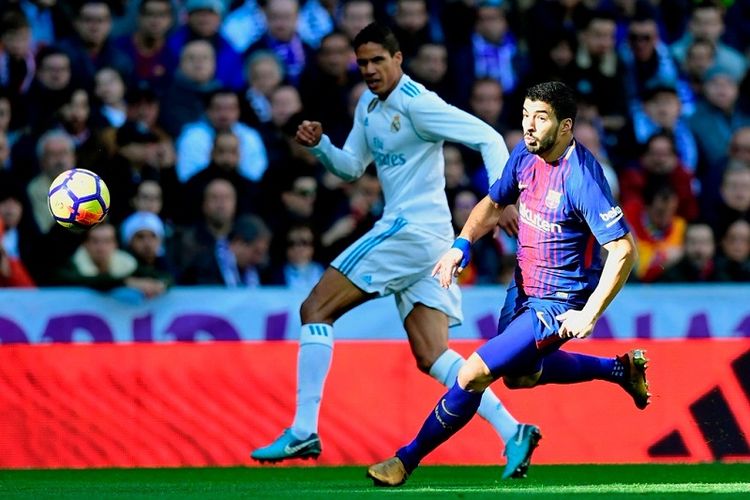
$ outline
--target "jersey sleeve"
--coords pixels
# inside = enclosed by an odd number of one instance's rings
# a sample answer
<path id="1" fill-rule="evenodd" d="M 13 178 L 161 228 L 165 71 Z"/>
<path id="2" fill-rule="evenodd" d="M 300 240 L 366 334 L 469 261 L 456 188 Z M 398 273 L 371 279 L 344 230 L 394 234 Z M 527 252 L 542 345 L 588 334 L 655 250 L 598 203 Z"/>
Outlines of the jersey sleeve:
<path id="1" fill-rule="evenodd" d="M 367 144 L 364 125 L 365 105 L 363 101 L 367 98 L 364 94 L 356 107 L 353 127 L 348 136 L 343 148 L 338 148 L 334 146 L 327 135 L 323 135 L 318 145 L 310 149 L 314 156 L 331 172 L 345 180 L 353 180 L 359 178 L 364 172 L 366 168 L 373 160 L 371 152 Z"/>
<path id="2" fill-rule="evenodd" d="M 503 137 L 488 125 L 474 116 L 448 104 L 433 92 L 426 92 L 414 98 L 409 104 L 408 111 L 416 132 L 422 139 L 434 142 L 444 140 L 463 144 L 481 153 L 491 186 L 500 177 L 509 156 Z"/>
<path id="3" fill-rule="evenodd" d="M 504 169 L 501 177 L 490 186 L 489 193 L 490 198 L 496 203 L 503 205 L 507 205 L 514 204 L 518 198 L 520 192 L 518 188 L 517 171 L 517 167 L 519 163 L 520 156 L 519 147 L 516 147 L 510 156 Z M 518 145 L 523 147 L 523 142 Z"/>
<path id="4" fill-rule="evenodd" d="M 615 202 L 605 178 L 601 166 L 593 159 L 580 169 L 579 185 L 569 189 L 574 207 L 586 222 L 598 243 L 602 245 L 625 236 L 629 233 L 629 229 L 620 206 Z"/>

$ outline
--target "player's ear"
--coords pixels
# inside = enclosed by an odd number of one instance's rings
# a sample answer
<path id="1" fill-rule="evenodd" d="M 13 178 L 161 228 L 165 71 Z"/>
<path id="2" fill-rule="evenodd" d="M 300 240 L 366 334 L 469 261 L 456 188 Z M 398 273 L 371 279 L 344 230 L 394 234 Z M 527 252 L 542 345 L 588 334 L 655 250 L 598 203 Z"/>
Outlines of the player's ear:
<path id="1" fill-rule="evenodd" d="M 573 121 L 571 118 L 567 118 L 562 121 L 561 126 L 561 130 L 566 133 L 571 132 L 572 134 L 573 126 Z"/>
<path id="2" fill-rule="evenodd" d="M 393 56 L 393 59 L 400 65 L 402 64 L 403 60 L 403 55 L 401 51 L 397 51 Z"/>

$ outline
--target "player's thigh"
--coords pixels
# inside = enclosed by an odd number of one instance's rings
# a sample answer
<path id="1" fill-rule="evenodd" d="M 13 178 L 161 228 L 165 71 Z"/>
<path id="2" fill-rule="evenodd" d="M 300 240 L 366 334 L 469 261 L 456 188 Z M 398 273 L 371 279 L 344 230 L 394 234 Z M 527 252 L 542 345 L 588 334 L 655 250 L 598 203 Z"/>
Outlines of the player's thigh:
<path id="1" fill-rule="evenodd" d="M 328 267 L 320 280 L 312 290 L 301 306 L 300 315 L 303 324 L 312 323 L 331 323 L 348 311 L 374 297 L 375 295 L 362 290 L 356 286 L 345 276 L 336 269 Z"/>
<path id="2" fill-rule="evenodd" d="M 503 332 L 488 341 L 479 348 L 476 353 L 485 363 L 495 379 L 505 375 L 515 376 L 528 375 L 538 372 L 541 366 L 541 354 L 537 347 L 534 331 L 534 322 L 536 318 L 532 310 L 528 309 L 515 317 Z"/>
<path id="3" fill-rule="evenodd" d="M 419 368 L 424 371 L 428 371 L 437 358 L 447 349 L 449 317 L 442 311 L 419 303 L 414 306 L 404 322 L 411 349 Z"/>

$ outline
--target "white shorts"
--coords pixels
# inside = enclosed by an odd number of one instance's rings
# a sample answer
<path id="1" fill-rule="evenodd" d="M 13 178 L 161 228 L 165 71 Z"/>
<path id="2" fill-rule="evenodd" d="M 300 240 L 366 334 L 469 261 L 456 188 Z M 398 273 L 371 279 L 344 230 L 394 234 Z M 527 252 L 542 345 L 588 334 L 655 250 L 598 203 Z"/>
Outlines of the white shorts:
<path id="1" fill-rule="evenodd" d="M 417 303 L 442 311 L 449 317 L 449 326 L 460 325 L 463 319 L 461 308 L 461 295 L 459 287 L 454 283 L 447 290 L 442 288 L 436 278 L 431 277 L 431 271 L 438 260 L 452 245 L 452 237 L 441 237 L 409 223 L 404 218 L 398 218 L 394 221 L 378 221 L 373 228 L 345 250 L 330 265 L 339 271 L 358 287 L 368 293 L 376 293 L 382 296 L 394 294 L 402 323 Z"/>

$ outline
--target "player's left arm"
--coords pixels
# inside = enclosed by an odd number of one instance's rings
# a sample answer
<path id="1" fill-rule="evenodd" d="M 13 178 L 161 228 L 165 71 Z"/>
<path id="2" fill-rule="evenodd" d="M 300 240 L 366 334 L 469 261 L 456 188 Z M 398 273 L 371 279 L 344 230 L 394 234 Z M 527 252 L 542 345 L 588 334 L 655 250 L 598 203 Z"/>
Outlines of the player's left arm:
<path id="1" fill-rule="evenodd" d="M 637 254 L 635 243 L 631 234 L 627 232 L 625 236 L 606 243 L 603 247 L 607 252 L 607 256 L 598 285 L 588 299 L 582 310 L 569 310 L 557 316 L 558 320 L 562 322 L 558 332 L 561 337 L 571 337 L 584 338 L 591 334 L 596 322 L 626 282 L 636 260 Z"/>
<path id="2" fill-rule="evenodd" d="M 584 220 L 597 240 L 608 253 L 606 261 L 598 284 L 588 299 L 582 310 L 569 310 L 556 317 L 562 323 L 557 333 L 562 337 L 571 337 L 584 338 L 592 333 L 595 323 L 625 283 L 636 260 L 636 247 L 621 209 L 614 200 L 600 165 L 591 157 L 584 156 L 578 175 L 571 179 L 571 184 L 568 190 L 575 209 Z"/>
<path id="3" fill-rule="evenodd" d="M 444 140 L 463 144 L 481 153 L 488 176 L 490 186 L 501 176 L 506 163 L 509 157 L 509 153 L 503 137 L 488 125 L 478 118 L 447 103 L 434 93 L 423 93 L 409 101 L 409 117 L 414 125 L 415 131 L 422 139 L 434 142 Z"/>

